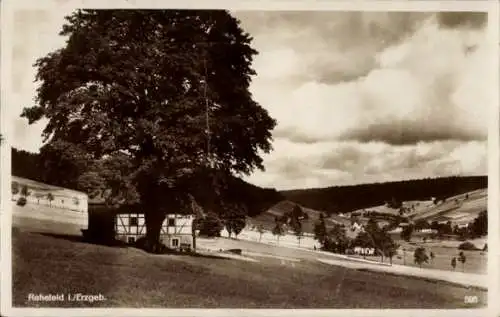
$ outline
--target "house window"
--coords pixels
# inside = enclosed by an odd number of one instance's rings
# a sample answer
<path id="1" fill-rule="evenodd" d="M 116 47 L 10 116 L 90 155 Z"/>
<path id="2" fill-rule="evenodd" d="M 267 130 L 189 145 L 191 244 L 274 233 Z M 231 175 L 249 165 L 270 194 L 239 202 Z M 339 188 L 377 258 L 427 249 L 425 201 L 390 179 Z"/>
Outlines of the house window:
<path id="1" fill-rule="evenodd" d="M 138 226 L 138 221 L 137 217 L 131 217 L 130 220 L 130 226 Z"/>
<path id="2" fill-rule="evenodd" d="M 178 247 L 179 245 L 179 239 L 172 239 L 172 247 Z"/>
<path id="3" fill-rule="evenodd" d="M 169 218 L 168 221 L 168 226 L 171 227 L 175 227 L 175 218 Z"/>
<path id="4" fill-rule="evenodd" d="M 128 237 L 128 241 L 127 239 L 128 243 L 130 243 L 130 244 L 135 242 L 135 237 Z"/>

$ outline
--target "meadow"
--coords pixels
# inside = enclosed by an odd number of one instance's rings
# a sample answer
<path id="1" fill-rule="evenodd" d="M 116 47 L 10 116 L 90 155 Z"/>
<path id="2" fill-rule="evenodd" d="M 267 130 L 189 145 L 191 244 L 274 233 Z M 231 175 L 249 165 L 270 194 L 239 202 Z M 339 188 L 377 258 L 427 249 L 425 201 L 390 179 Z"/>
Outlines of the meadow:
<path id="1" fill-rule="evenodd" d="M 258 263 L 207 255 L 151 255 L 132 247 L 108 247 L 83 242 L 75 227 L 26 218 L 14 219 L 13 240 L 13 306 L 18 307 L 49 307 L 51 303 L 27 301 L 28 293 L 67 293 L 102 294 L 107 300 L 92 303 L 80 302 L 57 302 L 58 307 L 97 307 L 230 308 L 452 308 L 471 307 L 464 304 L 464 296 L 473 295 L 479 296 L 480 300 L 476 307 L 483 307 L 486 303 L 486 292 L 479 289 L 467 288 L 443 282 L 352 269 L 320 263 L 304 255 L 312 252 L 264 245 L 250 242 L 243 244 L 236 240 L 232 243 L 250 251 L 299 258 L 300 261 L 285 261 L 272 257 L 254 256 Z M 231 241 L 223 247 L 230 247 Z"/>

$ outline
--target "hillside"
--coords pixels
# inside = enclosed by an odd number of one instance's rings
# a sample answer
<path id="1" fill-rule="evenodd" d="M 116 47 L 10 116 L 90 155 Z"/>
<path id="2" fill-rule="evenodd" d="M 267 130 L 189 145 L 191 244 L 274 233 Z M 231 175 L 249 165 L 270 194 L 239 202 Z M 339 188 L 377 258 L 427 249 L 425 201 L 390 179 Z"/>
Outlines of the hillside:
<path id="1" fill-rule="evenodd" d="M 487 176 L 474 176 L 472 177 L 448 177 L 431 179 L 409 180 L 406 181 L 340 186 L 321 188 L 290 190 L 280 192 L 286 199 L 315 210 L 323 210 L 330 214 L 334 214 L 350 212 L 360 209 L 383 205 L 388 201 L 394 200 L 399 201 L 427 201 L 434 197 L 441 199 L 465 193 L 471 191 L 487 188 Z"/>
<path id="2" fill-rule="evenodd" d="M 478 190 L 450 197 L 444 202 L 438 204 L 418 213 L 410 214 L 408 215 L 414 220 L 424 219 L 430 222 L 434 221 L 443 222 L 450 221 L 454 224 L 463 224 L 470 223 L 474 218 L 478 216 L 481 211 L 487 210 L 487 190 Z"/>
<path id="3" fill-rule="evenodd" d="M 257 226 L 262 225 L 265 230 L 271 231 L 275 224 L 275 217 L 282 218 L 285 214 L 290 213 L 297 204 L 288 200 L 284 200 L 279 202 L 255 217 L 248 219 L 249 226 Z M 303 212 L 307 214 L 306 218 L 302 220 L 302 230 L 306 233 L 314 233 L 314 224 L 319 219 L 321 212 L 310 208 L 302 207 Z M 327 227 L 331 227 L 337 224 L 343 224 L 348 225 L 350 222 L 349 218 L 345 218 L 333 215 L 330 217 L 326 218 L 326 223 Z"/>

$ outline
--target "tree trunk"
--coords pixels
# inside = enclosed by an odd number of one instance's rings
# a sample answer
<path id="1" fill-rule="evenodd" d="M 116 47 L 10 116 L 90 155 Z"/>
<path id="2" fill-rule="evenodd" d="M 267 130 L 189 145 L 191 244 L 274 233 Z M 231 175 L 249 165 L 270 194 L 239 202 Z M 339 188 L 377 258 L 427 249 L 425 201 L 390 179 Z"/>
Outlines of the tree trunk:
<path id="1" fill-rule="evenodd" d="M 146 242 L 147 242 L 145 247 L 147 252 L 158 253 L 160 250 L 160 244 L 161 246 L 160 237 L 161 229 L 163 222 L 165 219 L 165 215 L 160 215 L 158 211 L 153 211 L 149 212 L 145 212 L 146 236 Z M 150 206 L 146 208 L 151 208 Z"/>
<path id="2" fill-rule="evenodd" d="M 193 238 L 192 246 L 194 253 L 196 250 L 196 235 L 194 232 L 193 235 L 192 240 Z"/>
<path id="3" fill-rule="evenodd" d="M 192 227 L 192 245 L 193 251 L 196 251 L 196 228 L 193 222 Z"/>
<path id="4" fill-rule="evenodd" d="M 261 242 L 262 234 L 260 234 L 259 238 L 259 242 Z"/>

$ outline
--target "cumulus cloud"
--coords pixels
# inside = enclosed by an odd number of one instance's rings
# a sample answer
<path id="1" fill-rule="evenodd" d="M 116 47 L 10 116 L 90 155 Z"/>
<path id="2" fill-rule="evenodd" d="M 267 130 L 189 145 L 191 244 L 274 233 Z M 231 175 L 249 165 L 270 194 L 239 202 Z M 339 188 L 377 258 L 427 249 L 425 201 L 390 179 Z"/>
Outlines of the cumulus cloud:
<path id="1" fill-rule="evenodd" d="M 451 175 L 486 174 L 486 143 L 490 88 L 480 78 L 489 78 L 490 72 L 488 60 L 495 43 L 488 43 L 484 29 L 488 16 L 483 13 L 448 12 L 444 13 L 377 13 L 343 12 L 297 13 L 281 12 L 245 13 L 238 14 L 244 27 L 254 36 L 256 48 L 261 52 L 253 64 L 258 73 L 251 87 L 255 98 L 279 121 L 274 133 L 276 150 L 266 158 L 267 172 L 250 177 L 256 183 L 262 178 L 262 183 L 292 188 Z M 289 154 L 287 158 L 280 157 L 285 143 Z M 329 149 L 319 155 L 318 148 Z"/>
<path id="2" fill-rule="evenodd" d="M 255 80 L 255 95 L 280 120 L 275 136 L 284 137 L 287 132 L 290 138 L 307 142 L 331 140 L 331 139 L 387 142 L 391 144 L 415 144 L 421 141 L 446 140 L 485 140 L 487 132 L 485 123 L 488 107 L 492 105 L 488 98 L 488 86 L 477 80 L 489 72 L 487 60 L 492 47 L 487 45 L 486 36 L 482 30 L 442 28 L 436 16 L 424 17 L 418 14 L 413 20 L 413 33 L 403 31 L 391 36 L 383 32 L 380 41 L 369 33 L 361 33 L 360 41 L 370 37 L 368 47 L 351 40 L 352 49 L 346 44 L 327 47 L 315 53 L 314 42 L 308 41 L 306 46 L 314 53 L 304 53 L 289 46 L 285 51 L 274 41 L 255 62 L 256 70 L 263 70 Z M 381 20 L 386 28 L 395 27 L 401 22 L 403 16 L 398 15 L 393 19 L 384 14 L 384 19 L 365 21 L 363 25 L 377 25 L 375 21 Z M 354 49 L 374 58 L 366 71 L 366 58 L 351 53 Z M 340 32 L 351 34 L 347 28 L 331 29 L 333 39 Z M 281 86 L 272 91 L 264 89 L 277 80 Z M 321 59 L 311 58 L 308 66 L 309 56 L 318 56 L 323 54 L 328 63 L 323 63 Z M 324 81 L 327 72 L 341 75 L 329 77 L 330 81 Z M 351 62 L 345 64 L 340 61 L 339 56 Z M 402 30 L 412 30 L 409 25 Z M 283 80 L 288 82 L 289 86 L 284 86 Z M 307 37 L 296 35 L 302 40 Z M 360 19 L 352 18 L 359 24 Z"/>
<path id="3" fill-rule="evenodd" d="M 277 185 L 282 189 L 320 187 L 401 180 L 428 177 L 459 175 L 484 175 L 487 170 L 487 148 L 484 142 L 473 141 L 469 142 L 449 141 L 438 141 L 421 143 L 417 145 L 394 146 L 380 142 L 373 142 L 365 143 L 354 141 L 337 142 L 295 143 L 287 139 L 277 139 L 274 145 L 276 151 L 266 157 L 266 171 L 253 173 L 247 180 L 263 186 L 273 187 Z"/>

